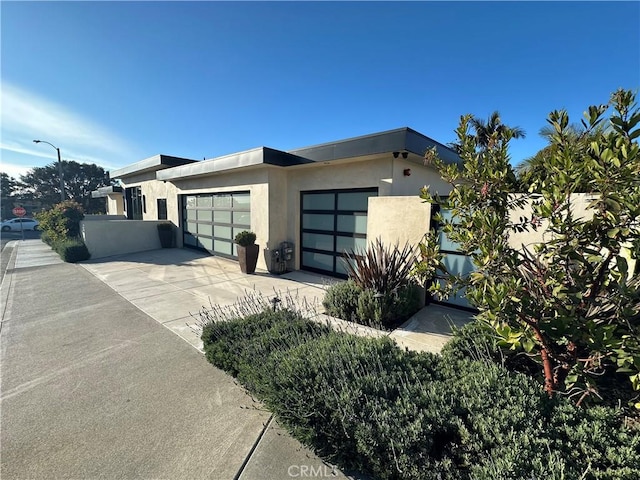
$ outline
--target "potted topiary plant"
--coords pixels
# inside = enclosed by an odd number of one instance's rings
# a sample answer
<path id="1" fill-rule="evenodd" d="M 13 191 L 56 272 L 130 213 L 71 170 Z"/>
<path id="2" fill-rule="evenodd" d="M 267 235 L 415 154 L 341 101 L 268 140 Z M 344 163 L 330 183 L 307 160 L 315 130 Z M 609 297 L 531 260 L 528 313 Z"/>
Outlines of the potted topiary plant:
<path id="1" fill-rule="evenodd" d="M 160 242 L 162 248 L 172 248 L 173 246 L 174 234 L 173 225 L 168 222 L 157 223 L 157 228 L 159 236 Z"/>
<path id="2" fill-rule="evenodd" d="M 241 271 L 246 274 L 251 274 L 255 272 L 256 267 L 259 254 L 259 246 L 255 244 L 256 234 L 246 230 L 238 233 L 235 237 L 235 242 L 237 246 L 238 259 L 240 264 Z"/>

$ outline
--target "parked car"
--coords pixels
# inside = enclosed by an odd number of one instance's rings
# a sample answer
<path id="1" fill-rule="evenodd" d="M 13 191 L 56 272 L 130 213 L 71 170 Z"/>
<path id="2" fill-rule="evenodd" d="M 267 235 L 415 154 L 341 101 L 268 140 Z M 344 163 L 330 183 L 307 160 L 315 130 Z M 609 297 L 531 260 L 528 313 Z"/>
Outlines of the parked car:
<path id="1" fill-rule="evenodd" d="M 38 228 L 39 222 L 31 218 L 14 218 L 5 221 L 1 223 L 1 231 L 5 232 L 10 231 L 33 230 L 37 230 Z"/>

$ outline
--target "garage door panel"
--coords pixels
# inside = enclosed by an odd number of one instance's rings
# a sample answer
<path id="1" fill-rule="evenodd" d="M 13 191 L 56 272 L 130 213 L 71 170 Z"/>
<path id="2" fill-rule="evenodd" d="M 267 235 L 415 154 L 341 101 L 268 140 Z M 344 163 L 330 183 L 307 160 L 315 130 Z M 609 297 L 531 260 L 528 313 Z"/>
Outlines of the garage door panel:
<path id="1" fill-rule="evenodd" d="M 353 233 L 366 234 L 367 220 L 367 215 L 357 215 L 337 215 L 337 230 L 341 232 L 348 232 Z"/>
<path id="2" fill-rule="evenodd" d="M 239 194 L 233 195 L 232 200 L 233 207 L 236 208 L 249 210 L 250 208 L 250 194 L 246 193 L 248 194 Z"/>
<path id="3" fill-rule="evenodd" d="M 212 213 L 214 213 L 210 210 L 198 210 L 197 213 L 197 219 L 198 221 L 211 222 L 213 221 L 213 217 Z"/>
<path id="4" fill-rule="evenodd" d="M 231 212 L 229 211 L 215 211 L 214 209 L 213 214 L 213 218 L 214 222 L 219 223 L 226 223 L 231 224 L 232 222 Z"/>
<path id="5" fill-rule="evenodd" d="M 366 249 L 366 238 L 347 237 L 343 236 L 336 236 L 336 251 L 340 253 L 348 252 L 352 250 L 360 251 Z"/>
<path id="6" fill-rule="evenodd" d="M 312 233 L 303 233 L 303 244 L 305 247 L 333 252 L 334 248 L 334 238 L 332 235 L 328 235 Z"/>
<path id="7" fill-rule="evenodd" d="M 224 241 L 215 239 L 213 243 L 214 243 L 213 248 L 217 253 L 219 253 L 227 255 L 232 255 L 232 243 L 228 241 Z"/>
<path id="8" fill-rule="evenodd" d="M 197 197 L 197 205 L 198 207 L 211 208 L 212 206 L 212 199 L 211 195 L 203 195 Z"/>
<path id="9" fill-rule="evenodd" d="M 368 198 L 372 196 L 372 192 L 350 192 L 348 193 L 339 193 L 337 197 L 338 203 L 337 210 L 343 210 L 367 211 L 368 207 Z"/>
<path id="10" fill-rule="evenodd" d="M 324 254 L 313 252 L 303 252 L 303 264 L 308 267 L 328 271 L 333 271 L 333 263 L 334 257 L 331 255 Z"/>
<path id="11" fill-rule="evenodd" d="M 233 212 L 232 219 L 233 217 L 233 222 L 234 224 L 245 225 L 250 225 L 250 213 L 248 212 Z"/>
<path id="12" fill-rule="evenodd" d="M 306 193 L 303 198 L 303 210 L 335 210 L 335 195 L 332 193 Z"/>
<path id="13" fill-rule="evenodd" d="M 197 231 L 198 235 L 205 235 L 211 237 L 213 236 L 213 225 L 209 224 L 198 224 L 198 229 Z"/>
<path id="14" fill-rule="evenodd" d="M 324 230 L 333 230 L 334 220 L 334 215 L 330 214 L 303 214 L 303 228 L 307 229 Z"/>
<path id="15" fill-rule="evenodd" d="M 220 208 L 230 209 L 232 206 L 232 199 L 230 194 L 216 194 L 213 198 L 213 207 L 217 209 Z"/>

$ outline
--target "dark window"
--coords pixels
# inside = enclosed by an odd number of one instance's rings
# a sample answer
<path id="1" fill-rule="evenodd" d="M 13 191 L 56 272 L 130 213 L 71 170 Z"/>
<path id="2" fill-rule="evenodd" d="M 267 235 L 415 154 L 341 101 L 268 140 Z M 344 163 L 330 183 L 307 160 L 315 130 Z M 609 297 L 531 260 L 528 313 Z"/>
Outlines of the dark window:
<path id="1" fill-rule="evenodd" d="M 142 215 L 143 212 L 141 188 L 139 187 L 132 187 L 126 188 L 125 195 L 126 200 L 126 204 L 127 218 L 135 220 L 142 220 L 143 216 Z"/>
<path id="2" fill-rule="evenodd" d="M 167 215 L 167 200 L 164 198 L 160 198 L 158 199 L 157 200 L 157 210 L 158 220 L 165 220 L 168 218 Z"/>

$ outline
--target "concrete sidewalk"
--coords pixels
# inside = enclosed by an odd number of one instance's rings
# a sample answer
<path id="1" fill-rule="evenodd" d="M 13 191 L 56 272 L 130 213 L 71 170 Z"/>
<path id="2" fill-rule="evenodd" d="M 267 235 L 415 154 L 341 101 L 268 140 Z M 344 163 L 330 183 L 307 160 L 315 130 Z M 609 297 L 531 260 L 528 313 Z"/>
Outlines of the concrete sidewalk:
<path id="1" fill-rule="evenodd" d="M 318 477 L 347 478 L 329 467 L 270 420 L 270 414 L 253 401 L 228 375 L 206 363 L 198 350 L 172 333 L 177 314 L 183 322 L 191 309 L 198 309 L 210 293 L 206 265 L 187 265 L 191 260 L 163 265 L 139 262 L 136 267 L 124 264 L 108 272 L 110 262 L 80 265 L 64 264 L 39 239 L 14 244 L 1 290 L 2 316 L 0 339 L 1 384 L 0 475 L 2 479 L 43 478 L 143 478 L 282 479 L 299 477 L 301 472 L 322 472 Z M 119 293 L 105 285 L 100 275 L 123 288 Z M 309 294 L 322 287 L 311 285 L 299 288 Z M 182 279 L 180 270 L 192 270 L 192 278 Z M 258 276 L 247 281 L 247 287 L 262 282 Z M 146 270 L 152 281 L 145 282 L 140 273 Z M 182 283 L 179 288 L 165 280 L 173 278 Z M 151 295 L 155 284 L 165 291 Z M 229 268 L 229 279 L 237 275 Z M 174 256 L 183 251 L 172 249 Z M 154 313 L 156 320 L 144 312 Z M 163 278 L 155 278 L 161 270 Z"/>

